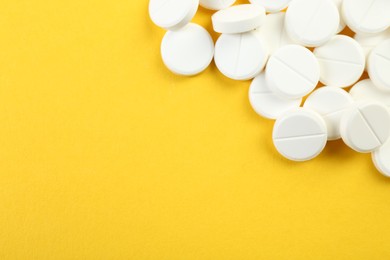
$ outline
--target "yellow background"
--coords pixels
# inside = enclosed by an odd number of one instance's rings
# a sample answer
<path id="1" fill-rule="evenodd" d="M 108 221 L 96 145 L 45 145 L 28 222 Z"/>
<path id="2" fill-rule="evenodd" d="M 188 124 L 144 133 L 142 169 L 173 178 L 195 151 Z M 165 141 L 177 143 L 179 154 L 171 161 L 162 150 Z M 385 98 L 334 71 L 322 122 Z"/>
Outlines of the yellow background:
<path id="1" fill-rule="evenodd" d="M 369 155 L 356 153 L 345 147 L 341 141 L 331 143 L 319 157 L 307 163 L 291 163 L 277 154 L 271 140 L 273 122 L 261 118 L 252 111 L 247 96 L 249 82 L 236 82 L 223 77 L 213 65 L 199 76 L 188 78 L 175 76 L 164 67 L 159 54 L 160 43 L 164 32 L 149 21 L 146 0 L 0 0 L 0 259 L 156 259 L 160 260 L 225 259 L 390 259 L 390 182 L 379 174 L 373 166 Z M 194 20 L 211 30 L 210 12 L 201 9 Z"/>

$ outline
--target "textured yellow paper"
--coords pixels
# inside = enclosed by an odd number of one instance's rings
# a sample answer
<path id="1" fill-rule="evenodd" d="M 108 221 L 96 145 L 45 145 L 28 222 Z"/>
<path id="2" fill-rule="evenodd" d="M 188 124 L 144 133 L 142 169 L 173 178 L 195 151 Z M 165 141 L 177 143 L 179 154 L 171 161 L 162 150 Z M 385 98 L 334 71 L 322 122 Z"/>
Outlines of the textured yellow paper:
<path id="1" fill-rule="evenodd" d="M 164 31 L 153 25 L 148 17 L 146 0 L 0 0 L 0 259 L 143 259 L 163 260 L 222 259 L 390 259 L 390 182 L 375 171 L 369 155 L 358 154 L 346 148 L 340 141 L 329 144 L 321 156 L 307 163 L 291 163 L 277 154 L 271 140 L 273 122 L 261 118 L 252 111 L 247 98 L 248 82 L 236 82 L 223 77 L 213 65 L 199 76 L 190 78 L 178 77 L 167 71 L 160 58 L 159 47 Z M 210 12 L 203 10 L 194 19 L 211 31 Z"/>

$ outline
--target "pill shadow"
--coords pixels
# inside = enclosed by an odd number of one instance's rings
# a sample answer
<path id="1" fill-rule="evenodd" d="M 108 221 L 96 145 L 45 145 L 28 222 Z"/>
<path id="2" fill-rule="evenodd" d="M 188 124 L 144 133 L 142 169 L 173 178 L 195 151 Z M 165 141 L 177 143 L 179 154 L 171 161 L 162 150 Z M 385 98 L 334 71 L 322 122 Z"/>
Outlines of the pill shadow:
<path id="1" fill-rule="evenodd" d="M 340 139 L 338 140 L 332 141 L 328 141 L 326 146 L 323 152 L 322 151 L 322 155 L 332 160 L 334 160 L 332 159 L 338 160 L 343 157 L 343 160 L 353 160 L 357 159 L 358 156 L 359 158 L 359 153 L 357 153 L 345 145 L 343 141 Z"/>
<path id="2" fill-rule="evenodd" d="M 382 183 L 389 183 L 385 185 L 390 185 L 390 178 L 385 176 L 378 171 L 375 166 L 373 162 L 372 161 L 371 156 L 368 156 L 371 163 L 366 162 L 369 164 L 368 169 L 368 173 L 370 173 L 372 174 L 375 181 Z"/>

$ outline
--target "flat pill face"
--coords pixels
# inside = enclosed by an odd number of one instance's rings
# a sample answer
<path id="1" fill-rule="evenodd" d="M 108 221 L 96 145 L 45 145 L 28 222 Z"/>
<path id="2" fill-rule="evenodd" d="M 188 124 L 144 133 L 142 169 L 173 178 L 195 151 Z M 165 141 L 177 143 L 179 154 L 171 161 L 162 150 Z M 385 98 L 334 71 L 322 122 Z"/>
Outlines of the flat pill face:
<path id="1" fill-rule="evenodd" d="M 316 47 L 325 43 L 335 35 L 339 27 L 340 20 L 338 10 L 334 2 L 321 0 L 295 0 L 290 3 L 286 13 L 286 29 L 290 37 L 295 41 L 305 46 L 312 47 Z"/>
<path id="2" fill-rule="evenodd" d="M 321 74 L 320 80 L 323 84 L 338 87 L 347 87 L 353 85 L 360 78 L 364 71 L 365 65 L 365 58 L 364 53 L 360 45 L 355 40 L 350 37 L 342 35 L 337 35 L 324 45 L 315 49 L 314 54 L 319 62 Z"/>
<path id="3" fill-rule="evenodd" d="M 253 4 L 258 4 L 264 7 L 268 13 L 269 12 L 274 13 L 279 12 L 284 9 L 288 6 L 291 0 L 252 0 L 248 0 Z"/>
<path id="4" fill-rule="evenodd" d="M 256 113 L 264 117 L 271 119 L 275 119 L 279 117 L 288 111 L 295 108 L 299 107 L 303 99 L 285 99 L 278 96 L 270 90 L 265 79 L 265 73 L 262 73 L 256 77 L 252 82 L 249 89 L 249 100 L 252 107 Z"/>
<path id="5" fill-rule="evenodd" d="M 152 21 L 158 26 L 164 28 L 168 30 L 175 30 L 179 29 L 183 27 L 189 23 L 196 13 L 199 4 L 199 0 L 150 0 L 149 5 L 149 14 Z"/>
<path id="6" fill-rule="evenodd" d="M 214 46 L 212 38 L 206 30 L 200 26 L 195 24 L 190 24 L 177 31 L 168 31 L 163 38 L 161 46 L 161 53 L 164 64 L 173 72 L 180 75 L 194 75 L 200 73 L 208 67 L 212 60 L 214 52 Z"/>
<path id="7" fill-rule="evenodd" d="M 386 143 L 372 153 L 372 159 L 375 165 L 379 172 L 381 172 L 384 176 L 389 177 L 390 177 L 390 141 L 389 139 Z"/>
<path id="8" fill-rule="evenodd" d="M 290 44 L 294 44 L 293 40 L 286 34 L 284 22 L 285 20 L 285 15 L 284 11 L 279 13 L 269 14 L 266 16 L 264 24 L 255 31 L 259 33 L 259 35 L 267 44 L 270 54 L 273 54 L 277 50 L 282 47 Z"/>
<path id="9" fill-rule="evenodd" d="M 345 21 L 350 28 L 357 33 L 378 33 L 385 30 L 389 27 L 390 23 L 390 18 L 389 14 L 390 6 L 390 1 L 386 0 L 344 0 L 343 3 L 342 13 Z"/>
<path id="10" fill-rule="evenodd" d="M 318 114 L 310 110 L 302 108 L 299 108 L 286 113 L 276 121 L 273 131 L 273 138 L 274 144 L 279 153 L 288 159 L 296 161 L 304 161 L 309 160 L 319 155 L 326 145 L 327 139 L 327 134 L 325 122 Z"/>
<path id="11" fill-rule="evenodd" d="M 368 72 L 371 79 L 376 86 L 386 91 L 390 91 L 390 38 L 373 49 L 370 54 L 368 61 Z"/>
<path id="12" fill-rule="evenodd" d="M 246 80 L 251 79 L 258 75 L 263 69 L 268 58 L 268 52 L 262 40 L 253 32 L 247 32 L 249 33 L 237 34 L 222 34 L 217 41 L 215 48 L 215 63 L 220 72 L 231 79 L 240 80 Z"/>
<path id="13" fill-rule="evenodd" d="M 243 4 L 230 7 L 226 9 L 216 12 L 212 17 L 213 28 L 215 32 L 222 33 L 230 34 L 241 33 L 251 31 L 259 27 L 263 24 L 266 15 L 265 10 L 262 6 L 258 5 L 248 4 Z"/>
<path id="14" fill-rule="evenodd" d="M 364 153 L 371 152 L 378 148 L 386 142 L 390 134 L 390 114 L 388 109 L 383 105 L 378 103 L 368 102 L 366 103 L 358 104 L 344 114 L 341 120 L 340 131 L 343 141 L 351 148 L 356 151 Z"/>
<path id="15" fill-rule="evenodd" d="M 235 3 L 236 0 L 200 0 L 200 5 L 205 8 L 207 9 L 214 10 L 219 10 L 227 8 Z"/>
<path id="16" fill-rule="evenodd" d="M 318 82 L 320 74 L 319 65 L 314 55 L 306 48 L 296 45 L 287 45 L 276 51 L 269 59 L 266 69 L 266 78 L 270 88 L 273 91 L 279 95 L 286 98 L 295 99 L 301 98 L 311 92 L 316 86 Z"/>
<path id="17" fill-rule="evenodd" d="M 341 138 L 340 133 L 340 124 L 341 118 L 345 112 L 354 102 L 350 94 L 344 90 L 336 87 L 332 87 L 326 86 L 327 87 L 322 87 L 312 93 L 306 100 L 304 104 L 304 107 L 315 111 L 320 114 L 325 121 L 327 126 L 328 140 L 336 140 Z"/>
<path id="18" fill-rule="evenodd" d="M 386 106 L 390 109 L 390 93 L 389 91 L 385 91 L 380 89 L 376 86 L 373 83 L 370 79 L 366 79 L 359 82 L 352 87 L 350 91 L 350 94 L 355 101 L 375 101 L 383 103 Z"/>

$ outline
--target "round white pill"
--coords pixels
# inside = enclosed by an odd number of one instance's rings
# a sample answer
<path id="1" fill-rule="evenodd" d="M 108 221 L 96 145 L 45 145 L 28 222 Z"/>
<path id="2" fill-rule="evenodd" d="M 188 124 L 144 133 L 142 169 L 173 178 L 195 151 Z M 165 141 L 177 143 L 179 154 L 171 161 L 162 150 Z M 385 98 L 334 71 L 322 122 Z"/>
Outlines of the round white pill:
<path id="1" fill-rule="evenodd" d="M 221 10 L 227 8 L 232 5 L 237 1 L 235 0 L 200 0 L 200 5 L 205 8 L 207 9 L 214 10 Z"/>
<path id="2" fill-rule="evenodd" d="M 354 101 L 350 94 L 344 90 L 340 88 L 336 87 L 332 87 L 326 86 L 327 87 L 322 87 L 311 93 L 304 103 L 304 107 L 315 111 L 320 114 L 325 121 L 327 126 L 328 140 L 336 140 L 341 138 L 340 133 L 340 122 L 341 118 L 346 110 L 352 105 Z"/>
<path id="3" fill-rule="evenodd" d="M 292 0 L 286 13 L 286 19 L 285 23 L 287 32 L 292 39 L 298 43 L 310 47 L 316 47 L 325 43 L 335 35 L 339 27 L 340 20 L 338 10 L 334 2 L 327 0 Z"/>
<path id="4" fill-rule="evenodd" d="M 265 79 L 265 75 L 266 74 L 262 73 L 256 77 L 252 82 L 249 89 L 249 100 L 252 107 L 256 113 L 260 115 L 269 119 L 276 119 L 288 111 L 295 108 L 299 107 L 303 99 L 285 99 L 278 96 L 270 90 Z"/>
<path id="5" fill-rule="evenodd" d="M 346 25 L 346 24 L 343 19 L 341 13 L 342 15 L 342 6 L 343 0 L 333 0 L 333 1 L 335 4 L 339 12 L 340 21 L 339 26 L 336 32 L 336 33 L 340 33 L 341 31 L 345 29 Z"/>
<path id="6" fill-rule="evenodd" d="M 355 105 L 349 110 L 345 112 L 341 120 L 340 129 L 341 136 L 344 142 L 351 148 L 356 151 L 363 153 L 371 152 L 378 148 L 386 142 L 390 134 L 390 113 L 386 106 L 379 103 L 371 102 L 367 102 L 363 103 L 359 103 Z"/>
<path id="7" fill-rule="evenodd" d="M 347 87 L 359 80 L 364 71 L 365 65 L 365 58 L 364 53 L 360 45 L 355 40 L 350 37 L 342 35 L 336 35 L 324 45 L 315 49 L 314 53 L 320 65 L 320 72 L 321 70 L 320 80 L 323 84 L 338 87 Z"/>
<path id="8" fill-rule="evenodd" d="M 377 170 L 385 176 L 390 178 L 390 140 L 389 140 L 379 148 L 372 153 L 372 159 Z"/>
<path id="9" fill-rule="evenodd" d="M 386 91 L 390 91 L 390 39 L 383 42 L 372 50 L 369 56 L 368 61 L 368 67 L 367 65 L 369 75 L 374 84 L 378 87 Z"/>
<path id="10" fill-rule="evenodd" d="M 390 29 L 380 33 L 375 34 L 355 33 L 354 38 L 359 44 L 362 48 L 365 54 L 366 59 L 366 63 L 367 63 L 369 55 L 373 48 L 374 48 L 385 40 L 390 39 Z"/>
<path id="11" fill-rule="evenodd" d="M 266 15 L 265 10 L 262 6 L 258 5 L 248 4 L 244 4 L 240 5 L 232 6 L 226 9 L 221 10 L 212 15 L 212 21 L 213 27 L 215 32 L 229 34 L 241 33 L 251 31 L 259 27 L 263 24 Z"/>
<path id="12" fill-rule="evenodd" d="M 256 30 L 261 38 L 266 42 L 271 55 L 278 49 L 286 45 L 290 44 L 294 44 L 293 40 L 286 34 L 284 22 L 285 20 L 285 15 L 284 11 L 279 13 L 269 14 L 266 16 L 264 24 Z"/>
<path id="13" fill-rule="evenodd" d="M 268 58 L 268 51 L 266 46 L 254 31 L 241 34 L 222 34 L 217 41 L 215 47 L 215 63 L 220 72 L 231 79 L 240 80 L 245 80 L 252 79 L 262 71 Z"/>
<path id="14" fill-rule="evenodd" d="M 280 96 L 291 99 L 298 99 L 310 93 L 315 88 L 318 83 L 320 72 L 318 62 L 312 52 L 306 48 L 298 45 L 287 45 L 276 51 L 269 59 L 266 69 L 266 80 L 271 90 Z"/>
<path id="15" fill-rule="evenodd" d="M 168 31 L 163 38 L 161 45 L 161 53 L 163 61 L 167 68 L 176 74 L 188 76 L 198 74 L 207 68 L 211 62 L 214 54 L 214 44 L 212 39 L 208 32 L 202 27 L 196 24 L 191 23 L 181 29 L 176 31 Z"/>
<path id="16" fill-rule="evenodd" d="M 250 3 L 254 4 L 258 4 L 264 7 L 267 12 L 274 13 L 279 12 L 284 9 L 290 4 L 288 3 L 292 0 L 249 0 Z"/>
<path id="17" fill-rule="evenodd" d="M 183 27 L 189 23 L 196 13 L 199 5 L 199 0 L 149 0 L 149 14 L 152 21 L 158 26 L 168 30 L 175 30 L 179 29 Z"/>
<path id="18" fill-rule="evenodd" d="M 385 30 L 389 27 L 390 23 L 390 18 L 389 14 L 390 6 L 390 0 L 344 0 L 342 10 L 343 19 L 350 28 L 357 33 L 378 33 Z"/>
<path id="19" fill-rule="evenodd" d="M 303 108 L 299 108 L 290 111 L 278 118 L 274 126 L 273 133 L 273 141 L 278 152 L 288 159 L 296 161 L 304 161 L 309 160 L 319 155 L 326 145 L 327 139 L 327 131 L 325 122 L 318 114 L 310 110 Z"/>
<path id="20" fill-rule="evenodd" d="M 390 92 L 386 91 L 384 91 L 375 86 L 371 80 L 370 79 L 366 79 L 356 83 L 352 88 L 351 87 L 350 94 L 355 101 L 375 101 L 383 103 L 386 106 L 390 108 Z"/>

